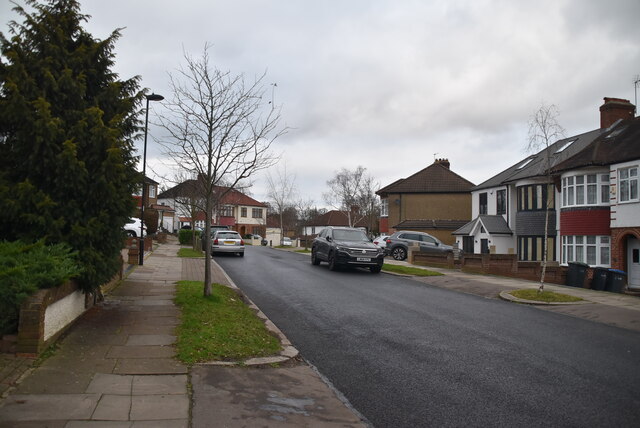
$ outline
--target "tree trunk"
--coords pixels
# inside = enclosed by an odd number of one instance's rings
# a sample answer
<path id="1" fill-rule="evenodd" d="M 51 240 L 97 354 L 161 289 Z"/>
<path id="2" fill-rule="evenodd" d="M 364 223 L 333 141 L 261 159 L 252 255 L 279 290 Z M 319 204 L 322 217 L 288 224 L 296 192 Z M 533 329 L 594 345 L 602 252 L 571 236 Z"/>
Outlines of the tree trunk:
<path id="1" fill-rule="evenodd" d="M 207 198 L 205 205 L 205 224 L 204 237 L 205 267 L 204 290 L 204 296 L 206 297 L 211 296 L 212 292 L 211 269 L 211 249 L 210 245 L 211 231 L 211 211 L 212 211 L 210 198 Z"/>
<path id="2" fill-rule="evenodd" d="M 547 198 L 545 205 L 546 210 L 545 211 L 544 241 L 544 245 L 541 276 L 540 281 L 539 292 L 544 291 L 544 282 L 546 271 L 548 255 L 548 234 L 549 212 L 549 182 L 547 182 L 547 187 L 546 192 Z"/>

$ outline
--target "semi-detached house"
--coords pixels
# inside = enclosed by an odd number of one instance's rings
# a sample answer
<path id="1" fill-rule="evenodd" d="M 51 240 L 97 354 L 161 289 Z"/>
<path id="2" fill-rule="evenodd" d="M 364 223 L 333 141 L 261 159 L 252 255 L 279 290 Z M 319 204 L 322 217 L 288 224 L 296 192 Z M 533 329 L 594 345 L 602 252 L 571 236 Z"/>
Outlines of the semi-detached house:
<path id="1" fill-rule="evenodd" d="M 517 254 L 518 261 L 542 261 L 545 235 L 545 216 L 548 210 L 549 218 L 547 230 L 548 248 L 547 260 L 566 265 L 570 262 L 583 262 L 592 267 L 616 268 L 626 271 L 630 288 L 640 287 L 640 202 L 638 198 L 638 167 L 640 163 L 640 122 L 634 115 L 635 107 L 627 100 L 606 97 L 600 109 L 601 123 L 598 129 L 557 141 L 548 148 L 526 158 L 474 188 L 472 192 L 472 204 L 473 220 L 454 232 L 459 246 L 467 253 Z M 551 184 L 548 184 L 546 165 L 551 165 Z"/>

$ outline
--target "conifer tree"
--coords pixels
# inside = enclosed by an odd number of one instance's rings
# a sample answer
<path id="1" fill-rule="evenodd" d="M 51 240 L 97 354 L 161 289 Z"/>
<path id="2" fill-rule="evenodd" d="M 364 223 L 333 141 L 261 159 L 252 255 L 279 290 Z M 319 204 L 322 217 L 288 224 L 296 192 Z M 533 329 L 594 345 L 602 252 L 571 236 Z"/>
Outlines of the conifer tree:
<path id="1" fill-rule="evenodd" d="M 135 169 L 136 159 L 133 153 L 133 140 L 139 129 L 138 109 L 143 95 L 139 90 L 139 77 L 121 81 L 112 70 L 114 63 L 114 45 L 120 36 L 119 30 L 115 30 L 104 40 L 96 39 L 81 26 L 89 17 L 80 13 L 80 4 L 75 0 L 52 0 L 42 3 L 32 0 L 24 0 L 31 10 L 18 6 L 13 9 L 24 22 L 10 21 L 8 37 L 0 33 L 0 213 L 0 240 L 20 240 L 31 242 L 44 239 L 48 243 L 66 242 L 78 252 L 83 271 L 79 280 L 85 290 L 89 291 L 110 279 L 117 270 L 119 253 L 123 242 L 122 227 L 134 211 L 133 195 L 141 178 Z"/>

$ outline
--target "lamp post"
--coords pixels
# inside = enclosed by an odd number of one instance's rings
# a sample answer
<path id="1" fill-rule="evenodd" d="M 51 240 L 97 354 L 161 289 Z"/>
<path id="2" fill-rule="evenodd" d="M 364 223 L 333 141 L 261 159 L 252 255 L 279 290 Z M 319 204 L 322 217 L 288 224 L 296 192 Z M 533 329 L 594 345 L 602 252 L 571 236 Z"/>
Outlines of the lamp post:
<path id="1" fill-rule="evenodd" d="M 145 126 L 143 156 L 143 168 L 142 173 L 143 177 L 142 182 L 142 193 L 140 217 L 141 221 L 141 225 L 139 245 L 139 265 L 144 265 L 144 211 L 146 195 L 146 154 L 147 144 L 148 122 L 149 101 L 160 101 L 165 98 L 161 95 L 153 93 L 149 95 L 145 95 L 146 99 Z"/>

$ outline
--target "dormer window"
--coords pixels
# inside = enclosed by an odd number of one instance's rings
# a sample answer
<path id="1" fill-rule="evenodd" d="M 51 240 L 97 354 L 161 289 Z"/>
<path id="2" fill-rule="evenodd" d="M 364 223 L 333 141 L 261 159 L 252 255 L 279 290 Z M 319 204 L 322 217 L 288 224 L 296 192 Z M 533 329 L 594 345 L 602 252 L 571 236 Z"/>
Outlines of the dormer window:
<path id="1" fill-rule="evenodd" d="M 519 170 L 523 168 L 533 161 L 534 158 L 532 157 L 525 160 L 525 161 L 520 164 L 517 168 Z"/>

